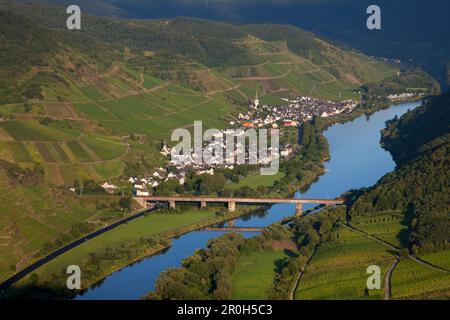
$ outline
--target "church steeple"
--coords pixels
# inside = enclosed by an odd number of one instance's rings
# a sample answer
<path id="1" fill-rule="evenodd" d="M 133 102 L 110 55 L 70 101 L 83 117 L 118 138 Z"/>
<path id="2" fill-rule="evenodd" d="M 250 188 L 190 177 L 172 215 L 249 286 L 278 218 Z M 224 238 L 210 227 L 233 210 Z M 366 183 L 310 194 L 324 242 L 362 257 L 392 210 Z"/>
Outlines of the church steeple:
<path id="1" fill-rule="evenodd" d="M 253 102 L 254 106 L 254 107 L 258 107 L 259 105 L 258 91 L 256 88 L 256 93 L 254 103 Z"/>

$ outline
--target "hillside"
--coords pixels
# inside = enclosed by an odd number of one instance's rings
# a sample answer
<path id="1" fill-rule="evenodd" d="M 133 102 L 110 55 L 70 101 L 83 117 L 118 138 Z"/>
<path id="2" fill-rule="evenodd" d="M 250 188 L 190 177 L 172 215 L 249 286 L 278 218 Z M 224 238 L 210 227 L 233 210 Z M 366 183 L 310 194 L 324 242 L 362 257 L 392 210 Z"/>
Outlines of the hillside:
<path id="1" fill-rule="evenodd" d="M 106 196 L 95 198 L 88 197 L 80 198 L 69 192 L 43 183 L 44 175 L 43 168 L 38 165 L 33 169 L 22 169 L 0 159 L 0 191 L 1 195 L 0 216 L 0 232 L 1 236 L 0 253 L 0 280 L 4 280 L 46 254 L 51 252 L 66 243 L 117 219 L 124 216 L 120 209 L 117 199 Z"/>
<path id="2" fill-rule="evenodd" d="M 223 128 L 235 113 L 244 109 L 249 99 L 259 92 L 262 103 L 280 103 L 282 97 L 302 94 L 327 99 L 337 100 L 349 98 L 358 99 L 361 85 L 380 81 L 396 75 L 399 68 L 368 57 L 356 51 L 335 46 L 307 32 L 291 27 L 272 25 L 235 25 L 196 19 L 132 20 L 84 15 L 82 31 L 70 31 L 65 28 L 66 10 L 61 7 L 0 2 L 0 147 L 1 231 L 2 237 L 0 275 L 2 279 L 58 246 L 122 216 L 116 198 L 80 198 L 68 190 L 72 187 L 83 185 L 87 194 L 99 194 L 98 182 L 113 181 L 127 192 L 127 177 L 152 172 L 153 168 L 164 163 L 159 151 L 161 140 L 166 139 L 173 128 L 188 127 L 196 120 L 203 120 L 205 127 Z M 28 175 L 39 178 L 21 183 L 16 179 Z M 22 173 L 11 176 L 10 171 Z"/>
<path id="3" fill-rule="evenodd" d="M 46 182 L 71 186 L 76 179 L 91 179 L 99 181 L 120 176 L 124 172 L 131 174 L 141 173 L 162 162 L 158 150 L 160 140 L 167 137 L 172 129 L 191 125 L 194 120 L 202 119 L 205 126 L 220 128 L 258 92 L 263 103 L 281 103 L 280 97 L 302 94 L 329 99 L 359 98 L 358 90 L 361 84 L 375 82 L 396 74 L 397 70 L 391 66 L 358 53 L 333 46 L 309 33 L 293 27 L 270 25 L 256 25 L 240 26 L 196 19 L 151 20 L 145 21 L 89 16 L 83 16 L 83 29 L 79 32 L 65 30 L 65 12 L 60 8 L 29 5 L 0 6 L 3 35 L 0 69 L 3 75 L 0 88 L 1 144 L 1 158 L 16 163 L 42 163 L 46 171 Z M 127 151 L 126 143 L 132 146 Z"/>
<path id="4" fill-rule="evenodd" d="M 345 43 L 362 51 L 368 55 L 399 59 L 423 68 L 437 79 L 443 88 L 448 88 L 450 82 L 446 74 L 446 67 L 449 57 L 449 42 L 442 40 L 449 38 L 450 28 L 446 13 L 450 10 L 448 0 L 435 0 L 435 6 L 421 0 L 378 0 L 377 5 L 383 9 L 382 30 L 374 32 L 365 28 L 366 8 L 373 3 L 368 0 L 345 1 L 339 0 L 281 0 L 232 0 L 228 1 L 216 0 L 203 1 L 191 0 L 167 0 L 163 1 L 129 0 L 80 0 L 75 1 L 88 11 L 97 15 L 114 15 L 124 17 L 133 17 L 148 18 L 188 16 L 239 23 L 280 23 L 294 25 L 337 42 Z M 44 0 L 48 3 L 72 4 L 71 0 Z M 419 18 L 421 22 L 411 24 Z"/>

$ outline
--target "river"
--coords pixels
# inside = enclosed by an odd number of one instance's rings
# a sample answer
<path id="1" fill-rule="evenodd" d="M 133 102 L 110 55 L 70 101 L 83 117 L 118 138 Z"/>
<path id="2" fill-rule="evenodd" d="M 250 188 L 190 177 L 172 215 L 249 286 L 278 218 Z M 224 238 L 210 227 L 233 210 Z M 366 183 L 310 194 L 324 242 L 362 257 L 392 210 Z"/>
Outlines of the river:
<path id="1" fill-rule="evenodd" d="M 326 163 L 326 173 L 319 178 L 305 193 L 296 193 L 295 197 L 316 198 L 335 198 L 350 189 L 368 187 L 376 183 L 378 179 L 395 168 L 395 164 L 390 154 L 379 146 L 380 130 L 384 128 L 386 121 L 403 114 L 409 109 L 417 107 L 422 102 L 412 102 L 392 106 L 388 109 L 379 111 L 368 117 L 362 116 L 351 122 L 333 125 L 324 133 L 329 142 L 330 150 L 330 161 Z M 208 240 L 220 236 L 223 232 L 209 232 L 195 231 L 173 240 L 172 246 L 161 254 L 145 258 L 110 275 L 101 282 L 75 297 L 79 300 L 124 299 L 138 299 L 148 292 L 153 291 L 156 278 L 160 272 L 168 268 L 179 266 L 182 259 L 192 254 L 196 249 L 205 247 Z M 273 206 L 263 214 L 248 215 L 236 220 L 236 226 L 264 227 L 294 214 L 295 209 L 293 204 L 278 204 Z M 304 210 L 312 207 L 304 204 Z M 254 235 L 246 232 L 247 237 Z"/>

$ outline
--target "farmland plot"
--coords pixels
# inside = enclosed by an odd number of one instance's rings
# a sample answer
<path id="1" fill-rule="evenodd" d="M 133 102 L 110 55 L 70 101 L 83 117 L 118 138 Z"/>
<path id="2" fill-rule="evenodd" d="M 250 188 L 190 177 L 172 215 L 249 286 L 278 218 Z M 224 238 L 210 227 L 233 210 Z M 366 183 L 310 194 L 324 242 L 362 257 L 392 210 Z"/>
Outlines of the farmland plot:
<path id="1" fill-rule="evenodd" d="M 34 144 L 36 148 L 45 162 L 56 162 L 48 148 L 46 143 L 36 143 Z"/>
<path id="2" fill-rule="evenodd" d="M 395 299 L 411 299 L 420 297 L 422 295 L 432 296 L 434 294 L 440 294 L 445 293 L 450 294 L 450 274 L 438 271 L 422 265 L 410 259 L 406 259 L 401 261 L 398 265 L 393 274 L 392 281 L 392 297 Z"/>

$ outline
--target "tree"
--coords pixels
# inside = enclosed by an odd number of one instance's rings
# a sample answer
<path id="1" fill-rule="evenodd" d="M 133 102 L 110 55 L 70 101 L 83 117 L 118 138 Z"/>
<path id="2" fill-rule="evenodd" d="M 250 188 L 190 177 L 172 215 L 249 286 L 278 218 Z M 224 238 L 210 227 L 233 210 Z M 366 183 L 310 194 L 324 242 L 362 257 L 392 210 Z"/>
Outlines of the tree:
<path id="1" fill-rule="evenodd" d="M 299 251 L 299 253 L 301 256 L 308 257 L 310 255 L 310 251 L 306 246 L 302 246 Z"/>
<path id="2" fill-rule="evenodd" d="M 175 193 L 178 186 L 179 186 L 179 182 L 177 180 L 173 180 L 173 179 L 161 183 L 156 189 L 155 191 L 156 195 L 160 195 L 169 196 Z"/>
<path id="3" fill-rule="evenodd" d="M 321 224 L 319 230 L 319 234 L 322 235 L 323 235 L 331 231 L 332 227 L 332 225 L 329 220 L 324 220 Z"/>
<path id="4" fill-rule="evenodd" d="M 119 200 L 119 204 L 121 208 L 126 209 L 130 209 L 131 207 L 132 200 L 131 197 L 123 197 Z"/>
<path id="5" fill-rule="evenodd" d="M 217 173 L 213 175 L 203 175 L 201 178 L 199 191 L 203 194 L 210 194 L 216 192 L 217 192 L 223 188 L 226 182 L 225 176 L 221 173 Z"/>

